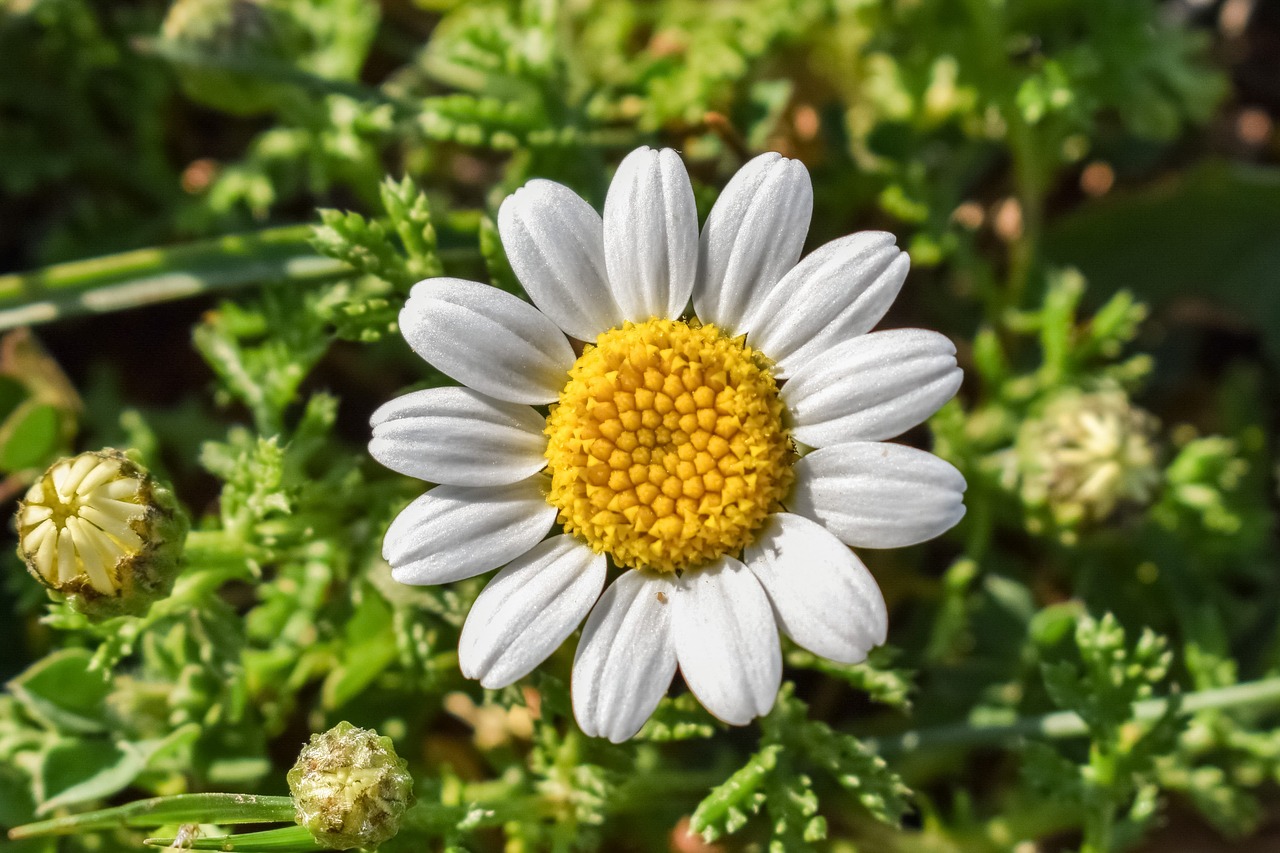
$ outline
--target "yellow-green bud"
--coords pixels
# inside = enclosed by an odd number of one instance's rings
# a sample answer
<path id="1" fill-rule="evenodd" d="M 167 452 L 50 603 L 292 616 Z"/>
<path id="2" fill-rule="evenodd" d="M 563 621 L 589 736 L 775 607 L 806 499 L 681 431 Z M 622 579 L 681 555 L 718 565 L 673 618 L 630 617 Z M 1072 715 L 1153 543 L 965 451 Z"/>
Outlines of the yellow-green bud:
<path id="1" fill-rule="evenodd" d="M 98 452 L 88 452 L 56 462 L 29 490 L 17 510 L 18 550 L 30 573 L 49 589 L 52 597 L 65 599 L 74 609 L 94 619 L 141 614 L 155 601 L 168 595 L 172 589 L 189 524 L 171 491 L 119 450 L 105 449 Z"/>
<path id="2" fill-rule="evenodd" d="M 1148 504 L 1161 481 L 1155 433 L 1159 422 L 1149 413 L 1133 405 L 1121 389 L 1109 388 L 1089 393 L 1069 389 L 1053 398 L 1039 417 L 1024 423 L 1017 436 L 1016 453 L 1023 500 L 1030 506 L 1046 506 L 1057 524 L 1069 526 L 1081 522 L 1104 520 L 1121 501 Z"/>
<path id="3" fill-rule="evenodd" d="M 397 756 L 390 739 L 343 721 L 325 733 L 313 735 L 287 776 L 300 824 L 306 827 L 318 843 L 332 849 L 373 848 L 393 837 L 399 830 L 404 813 L 413 800 L 413 784 L 405 761 Z"/>

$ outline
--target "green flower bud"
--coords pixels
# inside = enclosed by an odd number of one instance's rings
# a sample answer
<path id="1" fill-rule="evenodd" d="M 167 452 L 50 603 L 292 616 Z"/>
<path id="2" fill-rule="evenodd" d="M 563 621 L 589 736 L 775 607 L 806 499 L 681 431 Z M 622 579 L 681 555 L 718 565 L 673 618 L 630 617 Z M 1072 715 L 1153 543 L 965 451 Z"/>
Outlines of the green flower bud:
<path id="1" fill-rule="evenodd" d="M 261 62 L 290 66 L 306 53 L 307 34 L 287 8 L 275 0 L 175 0 L 167 13 L 162 29 L 164 39 L 175 47 L 193 54 L 189 59 L 181 55 L 176 56 L 182 88 L 193 100 L 233 114 L 248 115 L 269 111 L 289 89 L 262 80 L 251 73 L 233 68 L 217 68 L 216 62 L 244 63 Z"/>
<path id="2" fill-rule="evenodd" d="M 1017 438 L 1015 454 L 1024 503 L 1034 507 L 1046 507 L 1057 524 L 1065 526 L 1106 519 L 1120 502 L 1148 504 L 1161 481 L 1155 433 L 1159 422 L 1149 413 L 1133 405 L 1122 390 L 1110 388 L 1086 394 L 1074 388 L 1052 398 L 1040 417 L 1023 423 Z"/>
<path id="3" fill-rule="evenodd" d="M 413 784 L 405 761 L 397 756 L 390 739 L 343 721 L 325 733 L 313 735 L 287 776 L 300 824 L 308 829 L 319 844 L 332 849 L 373 848 L 393 837 L 399 830 L 404 813 L 413 800 Z"/>
<path id="4" fill-rule="evenodd" d="M 32 575 L 50 590 L 52 598 L 63 598 L 76 610 L 94 619 L 140 614 L 172 590 L 189 524 L 171 491 L 119 450 L 105 449 L 64 459 L 51 466 L 20 501 L 15 520 L 19 539 L 18 552 Z"/>

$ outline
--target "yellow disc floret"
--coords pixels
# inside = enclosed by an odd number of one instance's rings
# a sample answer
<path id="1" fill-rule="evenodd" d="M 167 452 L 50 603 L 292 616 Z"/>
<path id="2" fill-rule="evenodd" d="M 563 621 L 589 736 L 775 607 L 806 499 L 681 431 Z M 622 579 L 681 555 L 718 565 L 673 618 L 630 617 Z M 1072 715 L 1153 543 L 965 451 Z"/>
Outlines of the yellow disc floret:
<path id="1" fill-rule="evenodd" d="M 777 387 L 762 357 L 738 339 L 726 338 L 715 326 L 659 319 L 608 330 L 577 360 L 547 422 L 550 503 L 559 509 L 559 522 L 598 552 L 608 553 L 619 566 L 667 571 L 694 567 L 744 548 L 769 513 L 777 508 L 792 481 L 792 451 L 783 425 Z"/>

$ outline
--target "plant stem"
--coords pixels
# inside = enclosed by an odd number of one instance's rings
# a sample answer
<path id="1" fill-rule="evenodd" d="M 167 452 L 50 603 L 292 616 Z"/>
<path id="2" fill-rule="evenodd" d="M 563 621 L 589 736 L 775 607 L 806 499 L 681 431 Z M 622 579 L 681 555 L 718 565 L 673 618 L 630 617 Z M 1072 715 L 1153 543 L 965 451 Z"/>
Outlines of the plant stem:
<path id="1" fill-rule="evenodd" d="M 198 241 L 170 248 L 146 248 L 102 257 L 59 264 L 30 272 L 0 276 L 0 329 L 47 322 L 78 314 L 102 313 L 268 281 L 311 282 L 337 277 L 348 271 L 346 264 L 317 254 L 308 243 L 312 229 L 307 225 L 295 225 Z"/>
<path id="2" fill-rule="evenodd" d="M 88 832 L 119 827 L 150 827 L 188 822 L 241 824 L 269 822 L 291 822 L 296 818 L 292 798 L 241 794 L 207 793 L 178 795 L 140 800 L 121 806 L 61 817 L 13 828 L 8 833 L 10 839 L 17 839 Z"/>
<path id="3" fill-rule="evenodd" d="M 55 321 L 75 315 L 105 313 L 268 282 L 307 284 L 334 279 L 352 272 L 344 262 L 318 254 L 310 245 L 312 226 L 300 224 L 201 240 L 166 248 L 144 248 L 106 256 L 63 263 L 28 272 L 0 275 L 0 330 Z M 455 244 L 438 252 L 446 261 L 475 259 L 475 249 Z"/>
<path id="4" fill-rule="evenodd" d="M 968 723 L 960 723 L 907 732 L 890 738 L 867 738 L 866 743 L 883 755 L 910 752 L 920 749 L 942 747 L 974 747 L 1004 745 L 1025 737 L 1060 739 L 1088 735 L 1088 728 L 1084 720 L 1074 712 L 1063 711 L 1032 717 L 1025 717 L 1009 724 L 978 726 Z M 1221 709 L 1238 709 L 1257 706 L 1280 706 L 1280 676 L 1191 693 L 1182 696 L 1180 708 L 1185 712 Z M 1134 719 L 1141 721 L 1155 720 L 1164 713 L 1169 703 L 1169 698 L 1152 698 L 1134 704 Z"/>

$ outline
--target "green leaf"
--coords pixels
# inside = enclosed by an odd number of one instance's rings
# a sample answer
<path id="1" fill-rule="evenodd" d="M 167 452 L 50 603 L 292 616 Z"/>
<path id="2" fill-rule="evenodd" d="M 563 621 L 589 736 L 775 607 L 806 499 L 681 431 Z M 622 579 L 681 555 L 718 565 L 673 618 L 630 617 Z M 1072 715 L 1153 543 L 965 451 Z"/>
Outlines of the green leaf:
<path id="1" fill-rule="evenodd" d="M 1081 660 L 1079 665 L 1067 660 L 1042 665 L 1043 680 L 1051 698 L 1059 707 L 1079 713 L 1095 736 L 1108 738 L 1133 716 L 1133 703 L 1151 694 L 1153 686 L 1165 677 L 1171 657 L 1163 638 L 1146 629 L 1132 648 L 1127 647 L 1124 630 L 1110 613 L 1100 620 L 1084 617 L 1077 627 L 1076 640 Z"/>
<path id="2" fill-rule="evenodd" d="M 323 686 L 322 699 L 324 706 L 331 709 L 339 707 L 357 696 L 381 674 L 397 657 L 397 641 L 395 636 L 391 608 L 379 594 L 370 587 L 365 587 L 359 605 L 346 624 L 342 663 L 329 674 Z"/>
<path id="3" fill-rule="evenodd" d="M 784 761 L 777 771 L 770 775 L 766 783 L 767 809 L 771 822 L 771 832 L 770 853 L 803 853 L 817 850 L 813 843 L 825 840 L 827 833 L 826 821 L 818 814 L 819 800 L 807 775 L 793 773 Z"/>
<path id="4" fill-rule="evenodd" d="M 719 727 L 716 721 L 702 706 L 692 694 L 686 693 L 676 697 L 664 697 L 635 739 L 655 742 L 663 742 L 712 737 Z"/>
<path id="5" fill-rule="evenodd" d="M 32 400 L 18 408 L 4 423 L 0 431 L 0 470 L 17 471 L 47 464 L 58 448 L 60 436 L 59 413 L 56 407 Z"/>
<path id="6" fill-rule="evenodd" d="M 344 262 L 360 272 L 382 279 L 398 287 L 404 287 L 411 283 L 411 276 L 405 265 L 404 259 L 392 242 L 384 224 L 377 220 L 369 220 L 357 213 L 325 209 L 320 209 L 322 224 L 313 228 L 312 245 L 323 254 Z"/>
<path id="7" fill-rule="evenodd" d="M 897 775 L 890 770 L 884 760 L 854 736 L 835 732 L 823 723 L 811 721 L 797 734 L 800 744 L 814 764 L 825 769 L 843 787 L 853 793 L 861 804 L 879 821 L 895 826 L 900 825 L 903 817 L 911 810 L 908 799 L 911 792 Z"/>
<path id="8" fill-rule="evenodd" d="M 28 395 L 27 388 L 17 381 L 9 376 L 0 375 L 0 418 L 7 418 Z"/>
<path id="9" fill-rule="evenodd" d="M 775 768 L 782 746 L 774 744 L 765 747 L 753 755 L 743 767 L 733 773 L 725 782 L 715 788 L 698 806 L 692 816 L 690 825 L 693 832 L 700 833 L 708 843 L 723 835 L 733 833 L 746 823 L 750 814 L 755 814 L 766 799 L 761 789 L 769 773 Z"/>
<path id="10" fill-rule="evenodd" d="M 41 801 L 37 814 L 44 814 L 66 805 L 101 799 L 116 793 L 128 786 L 145 767 L 146 759 L 133 745 L 126 742 L 113 742 L 103 739 L 86 740 L 64 740 L 51 747 L 43 755 L 36 784 L 38 796 Z"/>
<path id="11" fill-rule="evenodd" d="M 1029 741 L 1023 745 L 1021 772 L 1024 780 L 1031 790 L 1061 802 L 1077 805 L 1083 801 L 1083 792 L 1079 767 L 1059 754 L 1057 750 L 1048 744 L 1034 741 Z"/>
<path id="12" fill-rule="evenodd" d="M 66 649 L 51 653 L 8 683 L 10 691 L 32 717 L 56 729 L 70 733 L 93 733 L 105 731 L 107 725 L 104 702 L 111 688 L 105 671 L 90 669 L 91 653 L 81 649 Z"/>
<path id="13" fill-rule="evenodd" d="M 1280 360 L 1280 300 L 1275 300 L 1276 270 L 1280 268 L 1280 241 L 1275 240 L 1276 224 L 1280 219 L 1280 169 L 1222 162 L 1205 164 L 1179 177 L 1126 193 L 1118 193 L 1056 220 L 1045 236 L 1045 256 L 1054 263 L 1075 265 L 1103 293 L 1130 288 L 1159 307 L 1187 297 L 1199 297 L 1232 310 L 1262 328 L 1266 350 L 1273 360 Z"/>
<path id="14" fill-rule="evenodd" d="M 189 849 L 214 850 L 245 853 L 287 853 L 293 851 L 312 853 L 319 849 L 326 849 L 319 845 L 306 828 L 301 826 L 291 826 L 266 831 L 208 838 L 183 839 L 179 846 L 177 838 L 147 838 L 144 842 L 147 846 L 160 847 L 180 846 Z"/>
<path id="15" fill-rule="evenodd" d="M 840 679 L 856 689 L 866 693 L 871 700 L 904 711 L 910 710 L 913 672 L 905 669 L 894 669 L 889 666 L 899 650 L 881 646 L 874 650 L 865 662 L 857 664 L 838 664 L 798 648 L 790 649 L 786 656 L 787 665 L 819 671 Z"/>
<path id="16" fill-rule="evenodd" d="M 406 176 L 398 183 L 389 178 L 379 187 L 383 206 L 408 257 L 406 266 L 412 280 L 418 280 L 443 275 L 443 267 L 437 251 L 437 236 L 431 220 L 430 205 L 424 192 L 415 182 Z"/>
<path id="17" fill-rule="evenodd" d="M 151 762 L 193 742 L 200 732 L 199 725 L 192 723 L 176 729 L 163 738 L 135 742 L 98 739 L 63 740 L 55 743 L 42 756 L 35 787 L 40 804 L 37 813 L 42 815 L 66 805 L 97 800 L 114 794 L 128 786 Z"/>
<path id="18" fill-rule="evenodd" d="M 896 826 L 910 809 L 908 798 L 911 792 L 874 751 L 856 737 L 836 732 L 824 723 L 809 719 L 807 705 L 793 696 L 793 685 L 788 683 L 783 685 L 772 711 L 761 721 L 766 738 L 787 744 L 790 760 L 794 762 L 796 751 L 803 753 L 814 766 L 824 769 L 839 784 L 854 794 L 860 803 L 879 821 Z"/>

